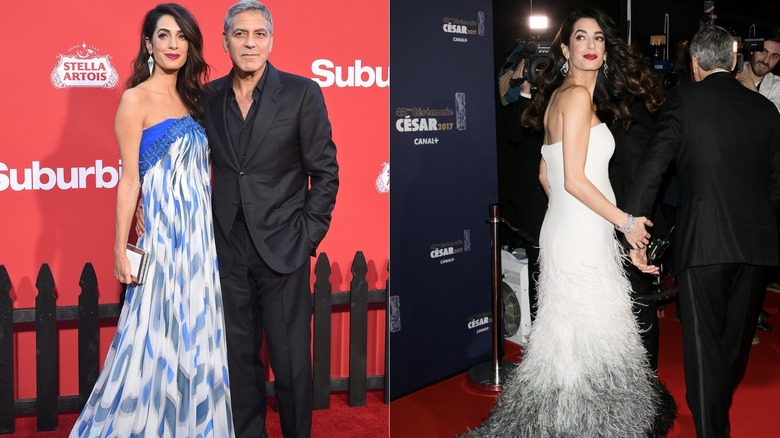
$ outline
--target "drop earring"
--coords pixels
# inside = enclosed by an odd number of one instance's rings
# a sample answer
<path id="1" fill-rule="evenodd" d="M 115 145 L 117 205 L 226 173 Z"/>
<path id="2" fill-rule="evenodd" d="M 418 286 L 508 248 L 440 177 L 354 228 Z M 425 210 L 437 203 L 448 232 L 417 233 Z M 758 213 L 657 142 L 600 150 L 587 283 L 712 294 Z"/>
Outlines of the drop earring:
<path id="1" fill-rule="evenodd" d="M 149 67 L 149 73 L 151 77 L 154 68 L 155 62 L 152 54 L 150 53 L 149 57 L 147 61 L 148 69 Z"/>
<path id="2" fill-rule="evenodd" d="M 569 67 L 568 58 L 562 66 L 561 65 L 560 71 L 562 75 L 562 76 L 566 76 L 569 70 Z"/>
<path id="3" fill-rule="evenodd" d="M 608 66 L 606 58 L 604 59 L 603 68 L 603 72 L 606 78 L 608 75 Z"/>

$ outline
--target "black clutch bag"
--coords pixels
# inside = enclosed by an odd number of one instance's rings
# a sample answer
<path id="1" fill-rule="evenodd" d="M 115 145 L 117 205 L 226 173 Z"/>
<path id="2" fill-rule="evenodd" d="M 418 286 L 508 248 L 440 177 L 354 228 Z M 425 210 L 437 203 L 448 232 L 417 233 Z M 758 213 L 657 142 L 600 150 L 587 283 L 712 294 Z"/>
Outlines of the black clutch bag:
<path id="1" fill-rule="evenodd" d="M 137 246 L 127 243 L 126 248 L 126 254 L 131 266 L 131 276 L 134 284 L 144 284 L 146 281 L 149 268 L 149 264 L 150 254 Z"/>
<path id="2" fill-rule="evenodd" d="M 673 225 L 669 232 L 665 238 L 657 237 L 653 238 L 647 247 L 647 260 L 648 264 L 657 265 L 657 263 L 663 255 L 668 247 L 670 246 L 672 233 L 675 227 Z"/>

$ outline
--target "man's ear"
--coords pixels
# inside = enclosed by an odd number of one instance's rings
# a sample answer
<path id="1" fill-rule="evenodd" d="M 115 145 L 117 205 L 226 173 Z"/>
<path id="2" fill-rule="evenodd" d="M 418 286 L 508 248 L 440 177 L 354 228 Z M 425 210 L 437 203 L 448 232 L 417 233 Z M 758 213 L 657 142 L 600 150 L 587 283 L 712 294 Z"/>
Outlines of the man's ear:
<path id="1" fill-rule="evenodd" d="M 699 80 L 699 76 L 700 74 L 701 68 L 695 56 L 691 55 L 691 73 L 695 82 Z"/>
<path id="2" fill-rule="evenodd" d="M 731 54 L 733 55 L 733 59 L 731 67 L 731 72 L 732 70 L 733 72 L 736 67 L 737 61 L 737 54 L 738 53 L 734 52 Z"/>

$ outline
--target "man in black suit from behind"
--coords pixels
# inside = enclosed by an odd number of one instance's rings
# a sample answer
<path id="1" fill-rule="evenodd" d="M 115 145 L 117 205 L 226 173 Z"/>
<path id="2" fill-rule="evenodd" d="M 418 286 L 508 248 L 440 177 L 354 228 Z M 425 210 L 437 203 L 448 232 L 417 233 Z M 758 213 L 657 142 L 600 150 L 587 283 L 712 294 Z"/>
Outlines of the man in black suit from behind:
<path id="1" fill-rule="evenodd" d="M 310 437 L 312 422 L 310 258 L 328 230 L 338 188 L 336 150 L 321 88 L 311 80 L 277 70 L 268 60 L 273 44 L 273 25 L 271 13 L 263 4 L 253 0 L 242 0 L 230 7 L 225 18 L 223 44 L 234 65 L 229 74 L 208 84 L 204 107 L 213 167 L 213 207 L 216 241 L 223 298 L 234 425 L 237 437 L 265 437 L 266 392 L 264 371 L 260 356 L 261 344 L 265 334 L 270 361 L 275 377 L 275 393 L 284 437 Z"/>
<path id="2" fill-rule="evenodd" d="M 720 26 L 705 26 L 690 41 L 694 83 L 681 85 L 670 90 L 658 119 L 654 137 L 646 153 L 626 203 L 626 210 L 638 216 L 650 214 L 664 172 L 673 160 L 679 179 L 679 197 L 674 246 L 675 266 L 682 325 L 686 396 L 699 437 L 728 437 L 730 433 L 729 410 L 733 393 L 744 375 L 763 291 L 765 266 L 778 265 L 777 214 L 780 203 L 780 115 L 766 98 L 743 87 L 731 73 L 736 61 L 731 34 Z M 655 268 L 638 261 L 637 265 L 647 272 Z M 644 254 L 631 252 L 635 260 L 642 260 Z"/>

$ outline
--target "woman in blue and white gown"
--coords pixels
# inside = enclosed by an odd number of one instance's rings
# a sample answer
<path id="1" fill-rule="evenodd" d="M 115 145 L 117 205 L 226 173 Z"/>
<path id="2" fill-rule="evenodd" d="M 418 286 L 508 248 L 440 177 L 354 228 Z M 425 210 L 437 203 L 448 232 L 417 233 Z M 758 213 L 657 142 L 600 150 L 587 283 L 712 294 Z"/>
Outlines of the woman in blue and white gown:
<path id="1" fill-rule="evenodd" d="M 118 187 L 115 253 L 115 274 L 118 280 L 129 285 L 113 342 L 96 385 L 71 433 L 71 437 L 234 437 L 231 411 L 222 300 L 216 257 L 211 208 L 208 146 L 204 130 L 197 121 L 203 116 L 198 102 L 208 67 L 202 58 L 202 37 L 195 20 L 187 10 L 175 4 L 158 5 L 146 14 L 142 30 L 142 43 L 128 86 L 118 106 L 115 128 L 122 161 L 122 176 Z M 140 186 L 142 190 L 142 202 L 146 231 L 137 244 L 151 255 L 151 269 L 144 285 L 133 285 L 125 249 Z"/>
<path id="2" fill-rule="evenodd" d="M 620 229 L 634 249 L 633 256 L 639 257 L 650 236 L 644 228 L 653 224 L 644 217 L 634 218 L 616 207 L 607 168 L 616 144 L 610 131 L 594 114 L 594 100 L 610 107 L 620 117 L 630 117 L 628 106 L 635 96 L 648 101 L 651 110 L 660 104 L 648 96 L 639 71 L 651 74 L 620 40 L 612 20 L 600 11 L 583 7 L 570 14 L 553 43 L 553 64 L 545 72 L 532 107 L 524 115 L 524 122 L 545 130 L 539 178 L 550 200 L 540 235 L 540 271 L 537 315 L 520 365 L 507 382 L 489 418 L 467 437 L 589 438 L 600 437 L 629 438 L 664 436 L 672 426 L 677 406 L 651 369 L 641 340 L 630 297 L 631 287 L 622 267 L 622 252 L 613 229 Z"/>

